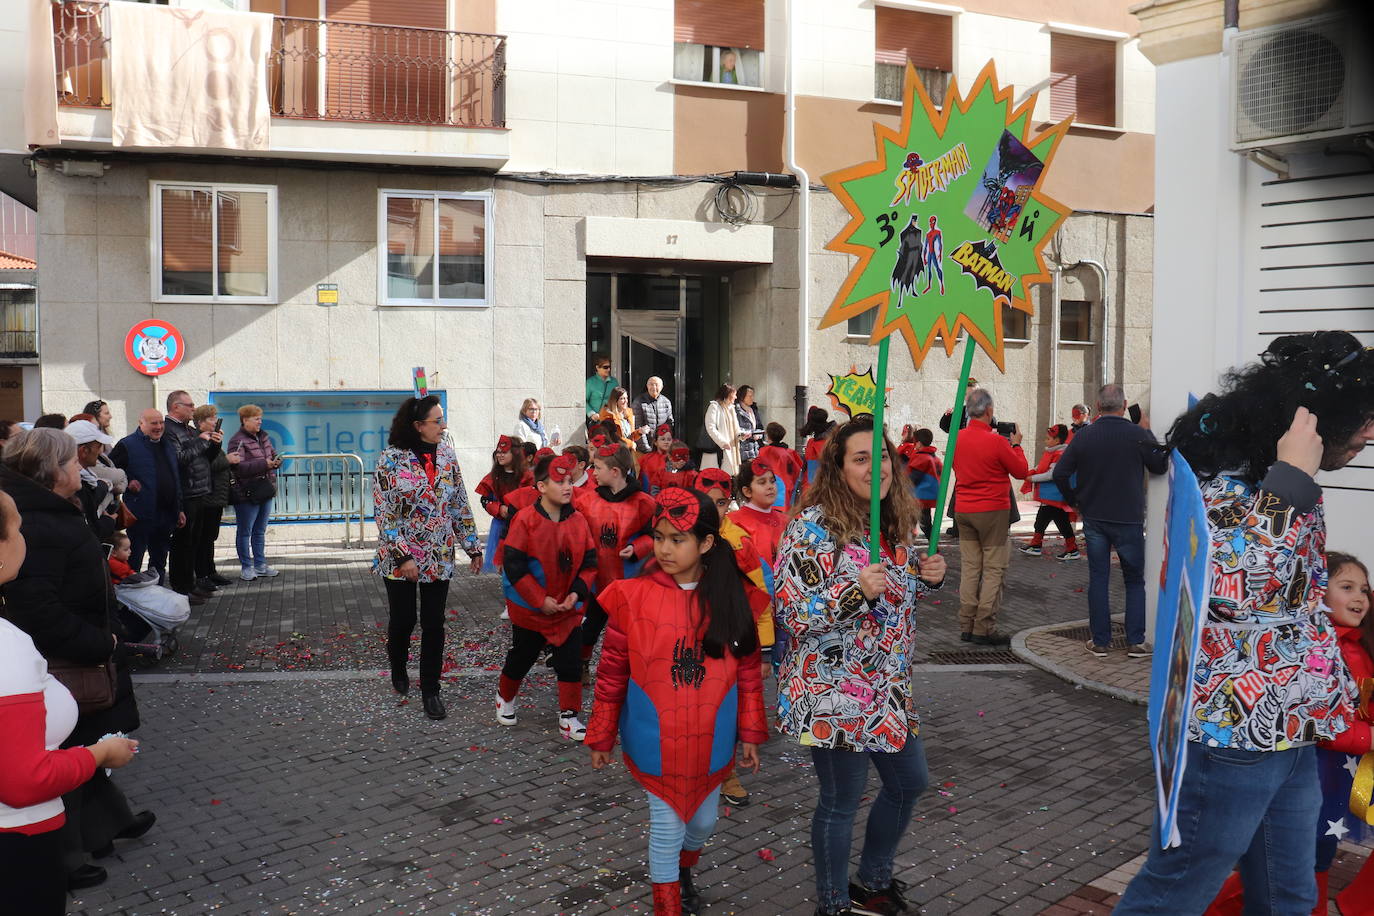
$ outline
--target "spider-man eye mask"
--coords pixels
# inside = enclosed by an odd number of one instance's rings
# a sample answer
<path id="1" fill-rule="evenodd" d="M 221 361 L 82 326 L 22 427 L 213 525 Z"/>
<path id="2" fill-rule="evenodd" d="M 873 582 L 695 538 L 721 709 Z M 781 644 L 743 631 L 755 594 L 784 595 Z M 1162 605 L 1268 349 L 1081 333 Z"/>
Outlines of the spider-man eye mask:
<path id="1" fill-rule="evenodd" d="M 697 522 L 700 514 L 700 503 L 692 494 L 682 488 L 670 487 L 665 489 L 659 494 L 653 521 L 655 527 L 660 521 L 667 520 L 677 531 L 689 532 Z"/>
<path id="2" fill-rule="evenodd" d="M 620 448 L 619 444 L 604 444 L 597 447 L 596 452 L 596 456 L 603 459 L 612 458 L 617 454 Z"/>
<path id="3" fill-rule="evenodd" d="M 548 479 L 555 483 L 563 483 L 571 480 L 577 461 L 573 455 L 565 454 L 556 458 L 549 464 L 548 473 Z"/>
<path id="4" fill-rule="evenodd" d="M 513 445 L 513 440 L 508 435 L 501 435 L 498 440 L 496 451 L 501 454 L 506 454 L 511 452 Z"/>
<path id="5" fill-rule="evenodd" d="M 593 450 L 597 450 L 609 443 L 609 439 L 602 433 L 595 433 L 589 440 L 588 444 Z"/>
<path id="6" fill-rule="evenodd" d="M 685 462 L 689 460 L 690 456 L 690 450 L 684 447 L 672 449 L 669 454 L 670 460 L 677 462 Z"/>
<path id="7" fill-rule="evenodd" d="M 540 460 L 546 456 L 552 456 L 556 454 L 550 447 L 543 447 L 536 452 L 535 459 L 536 461 Z"/>
<path id="8" fill-rule="evenodd" d="M 672 429 L 670 425 L 666 424 L 661 424 L 656 429 L 655 433 L 656 437 L 672 436 Z"/>
<path id="9" fill-rule="evenodd" d="M 709 493 L 711 489 L 720 488 L 728 495 L 731 491 L 731 477 L 719 468 L 708 468 L 698 472 L 696 483 L 696 489 L 703 493 Z"/>
<path id="10" fill-rule="evenodd" d="M 753 459 L 750 465 L 751 472 L 755 477 L 759 477 L 775 473 L 770 464 L 764 459 Z"/>

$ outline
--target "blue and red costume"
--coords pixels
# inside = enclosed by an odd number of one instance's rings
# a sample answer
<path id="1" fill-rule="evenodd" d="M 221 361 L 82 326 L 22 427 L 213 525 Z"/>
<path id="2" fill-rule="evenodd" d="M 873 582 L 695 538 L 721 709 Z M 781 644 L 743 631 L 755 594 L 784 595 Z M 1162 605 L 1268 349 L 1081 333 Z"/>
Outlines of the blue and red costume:
<path id="1" fill-rule="evenodd" d="M 916 496 L 924 508 L 934 508 L 938 499 L 939 482 L 943 468 L 942 463 L 936 455 L 937 451 L 934 446 L 921 446 L 917 445 L 911 452 L 907 468 Z"/>
<path id="2" fill-rule="evenodd" d="M 639 488 L 634 479 L 628 479 L 626 487 L 616 493 L 607 486 L 599 486 L 593 491 L 574 491 L 574 505 L 586 520 L 597 548 L 596 591 L 597 596 L 613 582 L 638 575 L 644 560 L 653 550 L 650 524 L 655 508 L 654 500 Z M 590 659 L 607 619 L 596 598 L 588 608 L 582 632 L 582 659 Z M 619 552 L 630 545 L 634 552 L 630 559 L 622 558 Z"/>
<path id="3" fill-rule="evenodd" d="M 773 505 L 780 507 L 790 508 L 797 483 L 803 469 L 802 460 L 794 450 L 781 443 L 767 445 L 760 449 L 758 458 L 764 461 L 773 469 L 778 481 L 778 496 Z"/>
<path id="4" fill-rule="evenodd" d="M 528 470 L 518 482 L 513 475 L 498 474 L 493 471 L 485 476 L 475 488 L 482 507 L 493 519 L 488 534 L 482 572 L 496 572 L 501 564 L 501 545 L 509 528 L 510 522 L 517 510 L 507 503 L 507 497 L 521 486 L 533 486 L 533 476 Z M 502 435 L 495 451 L 508 454 L 513 446 L 513 440 L 508 436 Z"/>

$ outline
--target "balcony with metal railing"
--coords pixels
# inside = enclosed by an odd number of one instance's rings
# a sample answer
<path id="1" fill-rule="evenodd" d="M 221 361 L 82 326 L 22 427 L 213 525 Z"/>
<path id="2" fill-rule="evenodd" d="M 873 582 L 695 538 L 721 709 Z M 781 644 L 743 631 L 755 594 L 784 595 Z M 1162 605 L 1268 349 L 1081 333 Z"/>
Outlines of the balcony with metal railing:
<path id="1" fill-rule="evenodd" d="M 497 167 L 508 157 L 505 104 L 506 37 L 502 35 L 274 16 L 266 69 L 268 104 L 272 119 L 271 146 L 305 158 L 358 159 L 387 155 L 452 164 L 455 158 L 476 166 L 489 159 Z M 109 120 L 112 97 L 110 58 L 119 37 L 111 35 L 108 0 L 61 0 L 53 6 L 54 62 L 59 115 L 72 114 L 62 125 L 62 136 L 88 148 L 111 135 L 99 131 Z M 412 133 L 446 131 L 419 141 Z"/>

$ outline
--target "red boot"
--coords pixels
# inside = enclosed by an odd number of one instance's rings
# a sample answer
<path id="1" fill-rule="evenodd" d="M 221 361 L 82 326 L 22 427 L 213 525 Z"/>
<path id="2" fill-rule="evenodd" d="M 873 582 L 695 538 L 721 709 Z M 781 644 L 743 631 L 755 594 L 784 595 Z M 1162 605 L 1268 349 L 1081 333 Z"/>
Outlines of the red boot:
<path id="1" fill-rule="evenodd" d="M 1336 898 L 1339 910 L 1345 916 L 1374 916 L 1374 855 L 1371 855 L 1355 878 Z"/>
<path id="2" fill-rule="evenodd" d="M 652 883 L 654 916 L 683 916 L 680 885 L 678 882 Z"/>
<path id="3" fill-rule="evenodd" d="M 1243 886 L 1238 872 L 1233 872 L 1222 886 L 1209 908 L 1204 912 L 1204 916 L 1240 916 L 1243 910 Z"/>

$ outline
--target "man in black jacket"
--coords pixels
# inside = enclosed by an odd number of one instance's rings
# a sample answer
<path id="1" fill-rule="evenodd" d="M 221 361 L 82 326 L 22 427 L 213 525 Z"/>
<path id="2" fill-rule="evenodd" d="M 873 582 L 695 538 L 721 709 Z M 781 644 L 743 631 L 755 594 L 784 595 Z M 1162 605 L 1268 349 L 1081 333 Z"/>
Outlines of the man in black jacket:
<path id="1" fill-rule="evenodd" d="M 204 515 L 202 511 L 204 498 L 210 493 L 211 485 L 210 463 L 219 450 L 222 434 L 217 431 L 202 434 L 192 426 L 194 403 L 188 392 L 177 390 L 167 396 L 166 436 L 175 444 L 182 483 L 182 510 L 186 518 L 186 524 L 173 533 L 169 566 L 169 586 L 182 594 L 206 598 L 213 593 L 207 583 L 198 585 L 195 574 L 195 547 L 203 538 Z"/>
<path id="2" fill-rule="evenodd" d="M 1125 622 L 1128 658 L 1147 658 L 1151 652 L 1145 641 L 1144 534 L 1145 503 L 1144 473 L 1163 474 L 1168 468 L 1168 451 L 1156 441 L 1143 414 L 1139 426 L 1126 418 L 1126 400 L 1121 385 L 1108 384 L 1098 394 L 1098 418 L 1075 435 L 1053 469 L 1053 481 L 1082 517 L 1089 568 L 1088 600 L 1092 639 L 1086 644 L 1089 653 L 1106 658 L 1111 638 L 1109 587 L 1111 553 L 1114 548 L 1121 565 L 1126 591 Z"/>

